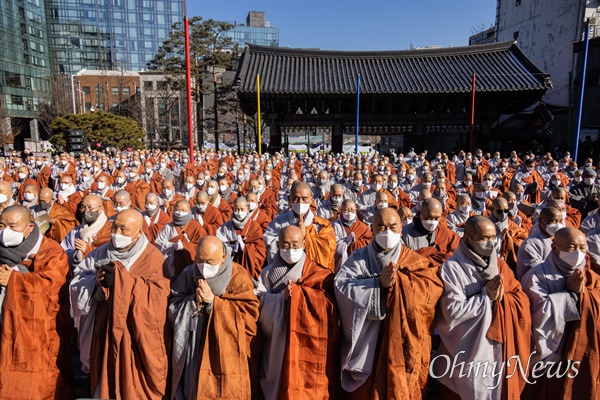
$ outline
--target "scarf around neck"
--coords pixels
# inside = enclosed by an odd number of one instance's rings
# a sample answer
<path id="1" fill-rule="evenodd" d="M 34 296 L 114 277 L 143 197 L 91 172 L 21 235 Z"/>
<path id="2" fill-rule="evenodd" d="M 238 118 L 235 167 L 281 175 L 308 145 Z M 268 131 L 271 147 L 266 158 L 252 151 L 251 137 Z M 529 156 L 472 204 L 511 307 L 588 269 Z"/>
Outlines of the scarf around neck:
<path id="1" fill-rule="evenodd" d="M 25 260 L 30 252 L 35 246 L 40 238 L 40 234 L 38 226 L 34 222 L 34 227 L 31 233 L 24 239 L 22 243 L 14 247 L 6 247 L 0 243 L 0 264 L 5 264 L 11 267 L 13 267 Z"/>
<path id="2" fill-rule="evenodd" d="M 489 219 L 493 222 L 496 227 L 497 235 L 500 235 L 507 229 L 509 221 L 508 216 L 506 217 L 504 221 L 498 221 L 492 211 L 489 217 Z"/>
<path id="3" fill-rule="evenodd" d="M 229 284 L 232 274 L 232 260 L 228 254 L 222 266 L 214 277 L 205 279 L 215 296 L 222 296 L 227 288 Z M 196 266 L 196 271 L 202 276 L 197 267 Z"/>
<path id="4" fill-rule="evenodd" d="M 273 293 L 280 293 L 287 285 L 288 280 L 295 282 L 299 280 L 302 276 L 304 264 L 306 259 L 306 255 L 305 251 L 298 262 L 291 266 L 285 263 L 278 252 L 274 257 L 270 272 L 268 275 L 267 279 L 269 287 L 269 291 Z"/>
<path id="5" fill-rule="evenodd" d="M 396 264 L 399 258 L 402 248 L 402 243 L 401 241 L 393 248 L 387 251 L 387 252 L 377 244 L 374 238 L 368 245 L 368 250 L 369 259 L 372 263 L 376 263 L 381 271 L 384 267 L 391 262 L 394 264 Z"/>
<path id="6" fill-rule="evenodd" d="M 496 249 L 492 252 L 491 256 L 485 258 L 479 255 L 472 250 L 466 243 L 463 238 L 460 242 L 459 247 L 465 254 L 475 265 L 482 278 L 486 283 L 497 275 L 498 275 L 498 259 Z"/>

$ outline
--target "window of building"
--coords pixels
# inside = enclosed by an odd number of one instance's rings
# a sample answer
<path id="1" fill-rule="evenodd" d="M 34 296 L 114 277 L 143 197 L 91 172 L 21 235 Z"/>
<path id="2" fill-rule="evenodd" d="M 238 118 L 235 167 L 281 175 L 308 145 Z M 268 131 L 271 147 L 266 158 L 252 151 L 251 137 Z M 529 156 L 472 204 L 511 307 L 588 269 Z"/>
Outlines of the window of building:
<path id="1" fill-rule="evenodd" d="M 117 87 L 112 87 L 111 90 L 111 94 L 114 96 L 119 95 L 119 88 Z"/>
<path id="2" fill-rule="evenodd" d="M 147 90 L 154 90 L 153 85 L 153 81 L 145 81 L 144 84 L 144 89 Z"/>
<path id="3" fill-rule="evenodd" d="M 89 95 L 91 91 L 90 90 L 90 86 L 83 86 L 82 89 L 83 93 Z"/>
<path id="4" fill-rule="evenodd" d="M 112 102 L 112 107 L 113 109 L 118 107 L 119 103 L 115 102 L 113 104 Z"/>
<path id="5" fill-rule="evenodd" d="M 517 31 L 513 33 L 513 38 L 514 40 L 518 40 L 519 36 L 519 31 Z"/>
<path id="6" fill-rule="evenodd" d="M 19 73 L 15 73 L 8 71 L 4 71 L 5 78 L 5 82 L 6 86 L 21 87 L 21 77 Z"/>
<path id="7" fill-rule="evenodd" d="M 91 102 L 85 102 L 84 106 L 86 110 L 90 110 L 91 106 Z"/>
<path id="8" fill-rule="evenodd" d="M 157 90 L 166 90 L 168 89 L 168 85 L 167 82 L 163 81 L 158 81 L 157 84 Z"/>
<path id="9" fill-rule="evenodd" d="M 130 88 L 128 87 L 122 87 L 121 90 L 122 90 L 122 94 L 125 96 L 129 96 L 130 94 Z"/>
<path id="10" fill-rule="evenodd" d="M 14 105 L 23 105 L 23 97 L 18 95 L 11 95 L 11 103 Z"/>
<path id="11" fill-rule="evenodd" d="M 516 6 L 520 6 L 521 4 L 521 0 L 515 0 L 515 4 Z"/>

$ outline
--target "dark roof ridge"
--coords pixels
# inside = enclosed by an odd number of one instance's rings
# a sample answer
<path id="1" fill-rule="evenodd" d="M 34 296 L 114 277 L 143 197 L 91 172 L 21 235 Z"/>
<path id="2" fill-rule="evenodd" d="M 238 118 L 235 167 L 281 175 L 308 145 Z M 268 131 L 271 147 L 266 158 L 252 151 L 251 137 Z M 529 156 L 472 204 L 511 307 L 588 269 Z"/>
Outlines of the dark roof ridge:
<path id="1" fill-rule="evenodd" d="M 251 44 L 246 44 L 246 52 L 249 51 L 254 54 L 263 54 L 275 56 L 325 57 L 350 58 L 384 58 L 407 57 L 442 56 L 485 53 L 493 51 L 504 51 L 509 49 L 517 43 L 513 40 L 478 45 L 451 47 L 423 49 L 407 50 L 352 51 L 338 50 L 323 50 L 300 48 L 290 48 L 266 46 L 262 46 Z"/>

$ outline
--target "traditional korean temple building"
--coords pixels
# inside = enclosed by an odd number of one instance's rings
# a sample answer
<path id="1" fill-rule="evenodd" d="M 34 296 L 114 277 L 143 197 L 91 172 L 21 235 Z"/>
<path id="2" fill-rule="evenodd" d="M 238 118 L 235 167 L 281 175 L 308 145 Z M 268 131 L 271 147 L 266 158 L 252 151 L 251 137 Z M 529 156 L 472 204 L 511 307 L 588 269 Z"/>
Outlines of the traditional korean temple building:
<path id="1" fill-rule="evenodd" d="M 487 146 L 491 126 L 503 115 L 516 113 L 539 102 L 551 84 L 549 76 L 537 67 L 520 51 L 514 41 L 462 47 L 399 51 L 353 52 L 281 48 L 248 45 L 241 59 L 234 85 L 243 111 L 249 116 L 257 113 L 257 98 L 256 75 L 261 75 L 261 110 L 264 121 L 270 128 L 270 147 L 277 149 L 287 144 L 287 133 L 295 129 L 331 128 L 332 152 L 342 152 L 344 135 L 355 135 L 357 76 L 361 75 L 360 117 L 359 134 L 381 135 L 384 143 L 388 137 L 398 138 L 393 145 L 399 151 L 405 151 L 410 147 L 449 151 L 457 147 L 467 148 L 468 142 L 472 96 L 472 77 L 476 73 L 475 124 L 475 146 Z"/>

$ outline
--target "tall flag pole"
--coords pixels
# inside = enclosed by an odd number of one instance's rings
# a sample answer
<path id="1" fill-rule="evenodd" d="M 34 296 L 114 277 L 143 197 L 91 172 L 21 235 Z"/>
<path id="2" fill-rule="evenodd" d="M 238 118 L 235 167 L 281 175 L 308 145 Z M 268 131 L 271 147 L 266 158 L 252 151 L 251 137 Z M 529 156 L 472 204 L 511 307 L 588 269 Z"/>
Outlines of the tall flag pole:
<path id="1" fill-rule="evenodd" d="M 257 146 L 258 150 L 258 154 L 261 155 L 262 154 L 261 149 L 261 118 L 260 97 L 260 76 L 258 73 L 256 77 L 257 97 L 257 125 L 258 141 Z"/>
<path id="2" fill-rule="evenodd" d="M 580 138 L 582 117 L 584 96 L 586 80 L 586 74 L 588 58 L 589 38 L 589 18 L 586 22 L 585 34 L 584 39 L 584 47 L 582 69 L 580 83 L 580 90 L 579 103 L 577 125 L 575 140 L 574 161 L 577 162 L 578 158 L 579 144 Z"/>
<path id="3" fill-rule="evenodd" d="M 355 153 L 358 154 L 359 152 L 359 125 L 360 103 L 360 96 L 361 78 L 360 74 L 358 74 L 357 79 L 357 90 L 356 111 L 356 116 L 355 137 Z"/>
<path id="4" fill-rule="evenodd" d="M 185 0 L 184 1 L 184 23 L 185 45 L 186 80 L 187 94 L 188 131 L 189 137 L 189 158 L 193 167 L 195 161 L 193 131 L 193 115 L 191 83 L 191 73 L 190 50 L 189 23 L 187 12 L 187 5 Z"/>
<path id="5" fill-rule="evenodd" d="M 474 132 L 475 110 L 475 103 L 476 81 L 476 73 L 473 73 L 472 80 L 472 94 L 471 111 L 471 115 L 469 131 L 469 151 L 472 152 L 474 151 Z"/>

